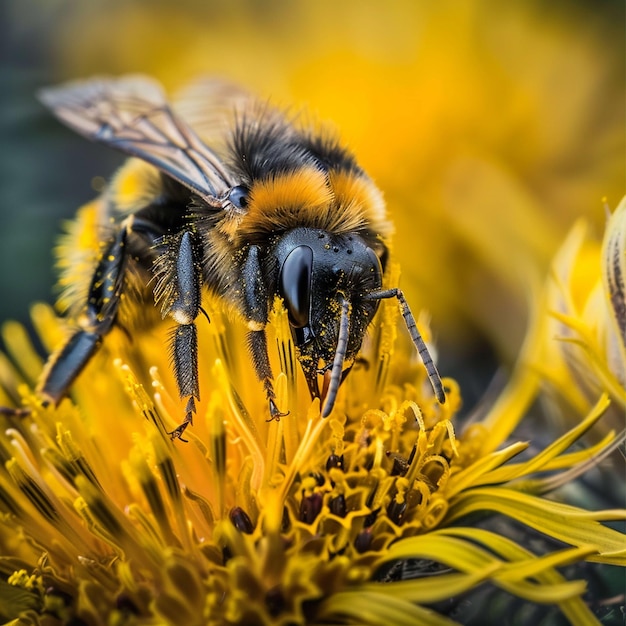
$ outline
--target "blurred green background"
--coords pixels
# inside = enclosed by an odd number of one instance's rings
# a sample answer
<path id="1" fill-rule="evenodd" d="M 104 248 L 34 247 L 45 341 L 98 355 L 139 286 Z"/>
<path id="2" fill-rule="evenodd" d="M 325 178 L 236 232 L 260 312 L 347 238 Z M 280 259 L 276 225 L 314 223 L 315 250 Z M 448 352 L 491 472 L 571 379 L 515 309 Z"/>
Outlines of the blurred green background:
<path id="1" fill-rule="evenodd" d="M 216 75 L 235 80 L 279 104 L 309 107 L 315 117 L 332 121 L 385 193 L 397 230 L 395 254 L 403 266 L 402 284 L 416 310 L 429 310 L 445 373 L 452 375 L 469 364 L 476 377 L 465 382 L 466 397 L 481 389 L 496 363 L 512 361 L 523 337 L 530 284 L 546 274 L 552 256 L 575 218 L 585 214 L 599 235 L 605 218 L 602 197 L 615 207 L 624 192 L 625 157 L 624 4 L 621 0 L 538 1 L 448 0 L 329 1 L 245 0 L 124 1 L 120 0 L 5 0 L 1 24 L 0 111 L 0 319 L 26 320 L 31 302 L 54 299 L 52 249 L 62 220 L 71 217 L 79 205 L 94 196 L 94 179 L 111 175 L 124 157 L 80 138 L 53 120 L 34 98 L 37 88 L 72 78 L 142 71 L 156 76 L 172 91 L 200 75 Z"/>

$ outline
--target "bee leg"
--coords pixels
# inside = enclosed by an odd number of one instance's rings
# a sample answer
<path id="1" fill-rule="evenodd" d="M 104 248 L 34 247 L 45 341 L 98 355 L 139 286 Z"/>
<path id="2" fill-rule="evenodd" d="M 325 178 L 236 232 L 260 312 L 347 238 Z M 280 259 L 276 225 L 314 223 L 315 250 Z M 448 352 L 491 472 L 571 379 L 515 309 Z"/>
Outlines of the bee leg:
<path id="1" fill-rule="evenodd" d="M 248 332 L 248 343 L 254 366 L 258 379 L 262 382 L 269 405 L 270 415 L 270 421 L 277 420 L 289 414 L 279 410 L 275 402 L 276 398 L 273 386 L 273 378 L 270 365 L 267 347 L 267 342 L 265 330 L 259 330 Z"/>
<path id="2" fill-rule="evenodd" d="M 258 246 L 252 245 L 249 249 L 243 266 L 244 290 L 244 297 L 243 308 L 250 327 L 254 329 L 248 333 L 248 343 L 253 362 L 258 379 L 262 382 L 269 405 L 270 415 L 270 421 L 288 415 L 279 410 L 275 402 L 276 398 L 273 386 L 273 377 L 269 360 L 266 335 L 264 328 L 268 320 L 268 298 L 267 288 L 263 278 Z"/>
<path id="3" fill-rule="evenodd" d="M 46 367 L 38 387 L 38 393 L 46 400 L 56 404 L 67 392 L 72 383 L 81 372 L 100 346 L 103 337 L 109 332 L 115 321 L 122 291 L 124 274 L 127 259 L 126 244 L 127 229 L 125 225 L 121 225 L 115 236 L 107 246 L 97 266 L 89 288 L 86 310 L 80 324 L 81 328 L 72 335 L 60 351 L 51 358 Z"/>
<path id="4" fill-rule="evenodd" d="M 198 369 L 198 351 L 197 332 L 195 321 L 201 309 L 201 281 L 200 266 L 196 261 L 195 246 L 191 232 L 185 231 L 172 245 L 178 245 L 171 270 L 175 287 L 173 300 L 164 307 L 164 313 L 170 316 L 178 325 L 172 333 L 172 361 L 179 392 L 181 399 L 187 398 L 184 420 L 178 427 L 169 433 L 172 439 L 181 438 L 188 425 L 192 424 L 196 409 L 195 402 L 200 400 Z"/>
<path id="5" fill-rule="evenodd" d="M 195 323 L 181 324 L 174 330 L 172 345 L 173 364 L 180 397 L 187 398 L 184 420 L 172 431 L 168 433 L 173 440 L 177 438 L 187 441 L 181 437 L 187 427 L 193 423 L 193 417 L 196 412 L 195 400 L 200 400 L 198 376 L 197 331 Z"/>

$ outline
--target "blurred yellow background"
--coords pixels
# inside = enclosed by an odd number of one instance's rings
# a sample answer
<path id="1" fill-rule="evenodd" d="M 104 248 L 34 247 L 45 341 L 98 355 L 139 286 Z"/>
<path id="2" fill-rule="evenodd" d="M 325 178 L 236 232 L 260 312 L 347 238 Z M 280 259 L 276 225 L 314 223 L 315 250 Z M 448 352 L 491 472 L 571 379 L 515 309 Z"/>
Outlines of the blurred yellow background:
<path id="1" fill-rule="evenodd" d="M 462 367 L 512 360 L 525 330 L 527 299 L 532 283 L 545 275 L 551 258 L 576 217 L 585 214 L 599 234 L 605 219 L 603 197 L 614 207 L 624 193 L 625 158 L 624 5 L 622 1 L 454 0 L 327 1 L 245 0 L 127 1 L 11 0 L 3 27 L 5 48 L 0 75 L 8 99 L 0 110 L 3 186 L 0 210 L 1 318 L 20 316 L 33 298 L 51 299 L 50 249 L 61 216 L 68 217 L 95 192 L 88 187 L 95 176 L 109 177 L 123 157 L 76 137 L 49 118 L 32 96 L 38 86 L 95 74 L 150 73 L 172 91 L 200 75 L 218 75 L 238 82 L 278 104 L 310 109 L 314 117 L 331 121 L 384 192 L 397 229 L 395 252 L 403 271 L 401 283 L 415 310 L 428 309 L 447 375 Z"/>

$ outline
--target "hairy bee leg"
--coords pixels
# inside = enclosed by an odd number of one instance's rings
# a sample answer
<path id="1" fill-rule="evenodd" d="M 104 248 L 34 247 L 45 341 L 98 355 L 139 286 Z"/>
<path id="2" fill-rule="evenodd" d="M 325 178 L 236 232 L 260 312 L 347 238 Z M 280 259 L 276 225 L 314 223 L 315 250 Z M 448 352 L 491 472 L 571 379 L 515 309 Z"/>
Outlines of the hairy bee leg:
<path id="1" fill-rule="evenodd" d="M 185 231 L 180 239 L 176 253 L 174 276 L 176 284 L 175 298 L 165 311 L 178 325 L 172 333 L 172 360 L 179 393 L 181 399 L 187 398 L 184 420 L 178 427 L 169 433 L 172 439 L 181 438 L 188 425 L 192 424 L 196 410 L 195 401 L 200 399 L 198 369 L 198 342 L 195 321 L 201 309 L 201 278 L 200 267 L 195 258 L 192 232 Z"/>
<path id="2" fill-rule="evenodd" d="M 177 327 L 174 332 L 172 344 L 174 373 L 176 378 L 180 397 L 187 398 L 184 421 L 168 434 L 174 439 L 178 438 L 184 441 L 182 435 L 187 427 L 193 423 L 193 417 L 196 412 L 195 400 L 200 400 L 198 376 L 197 337 L 197 330 L 195 324 L 184 324 Z"/>
<path id="3" fill-rule="evenodd" d="M 378 300 L 392 298 L 397 298 L 401 308 L 402 313 L 407 329 L 425 367 L 436 398 L 440 404 L 444 404 L 446 399 L 445 393 L 439 372 L 418 329 L 413 315 L 402 291 L 397 288 L 372 292 L 364 296 L 368 299 Z"/>
<path id="4" fill-rule="evenodd" d="M 288 414 L 280 411 L 275 403 L 276 398 L 273 386 L 273 377 L 269 360 L 266 335 L 264 328 L 268 319 L 268 295 L 263 273 L 260 262 L 260 252 L 258 246 L 252 245 L 249 249 L 243 266 L 244 288 L 243 309 L 250 325 L 259 327 L 259 330 L 251 330 L 248 334 L 248 344 L 257 376 L 263 384 L 270 410 L 270 420 L 278 419 Z"/>
<path id="5" fill-rule="evenodd" d="M 37 391 L 43 398 L 56 404 L 67 392 L 71 385 L 101 345 L 102 339 L 111 329 L 115 321 L 120 300 L 127 257 L 126 243 L 127 229 L 122 223 L 112 240 L 106 248 L 98 264 L 89 288 L 86 312 L 81 322 L 81 328 L 72 335 L 60 351 L 52 357 L 45 369 Z"/>
<path id="6" fill-rule="evenodd" d="M 277 420 L 289 414 L 280 411 L 275 403 L 276 398 L 273 386 L 273 378 L 270 365 L 267 347 L 267 342 L 265 330 L 260 330 L 256 331 L 250 331 L 247 336 L 249 348 L 257 377 L 263 384 L 270 411 L 270 421 Z"/>

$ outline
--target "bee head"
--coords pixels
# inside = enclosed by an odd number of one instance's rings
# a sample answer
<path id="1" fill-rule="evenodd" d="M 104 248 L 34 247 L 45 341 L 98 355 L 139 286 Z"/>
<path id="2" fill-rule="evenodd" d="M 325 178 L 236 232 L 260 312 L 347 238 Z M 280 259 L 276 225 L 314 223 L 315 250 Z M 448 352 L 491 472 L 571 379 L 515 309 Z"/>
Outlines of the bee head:
<path id="1" fill-rule="evenodd" d="M 366 331 L 378 307 L 378 301 L 366 298 L 367 294 L 380 289 L 382 285 L 382 267 L 379 258 L 371 246 L 358 234 L 332 234 L 322 230 L 310 228 L 296 228 L 284 234 L 276 245 L 275 254 L 279 269 L 277 291 L 284 301 L 299 359 L 312 395 L 319 396 L 317 374 L 321 372 L 341 372 L 344 361 L 351 361 L 359 351 Z"/>

